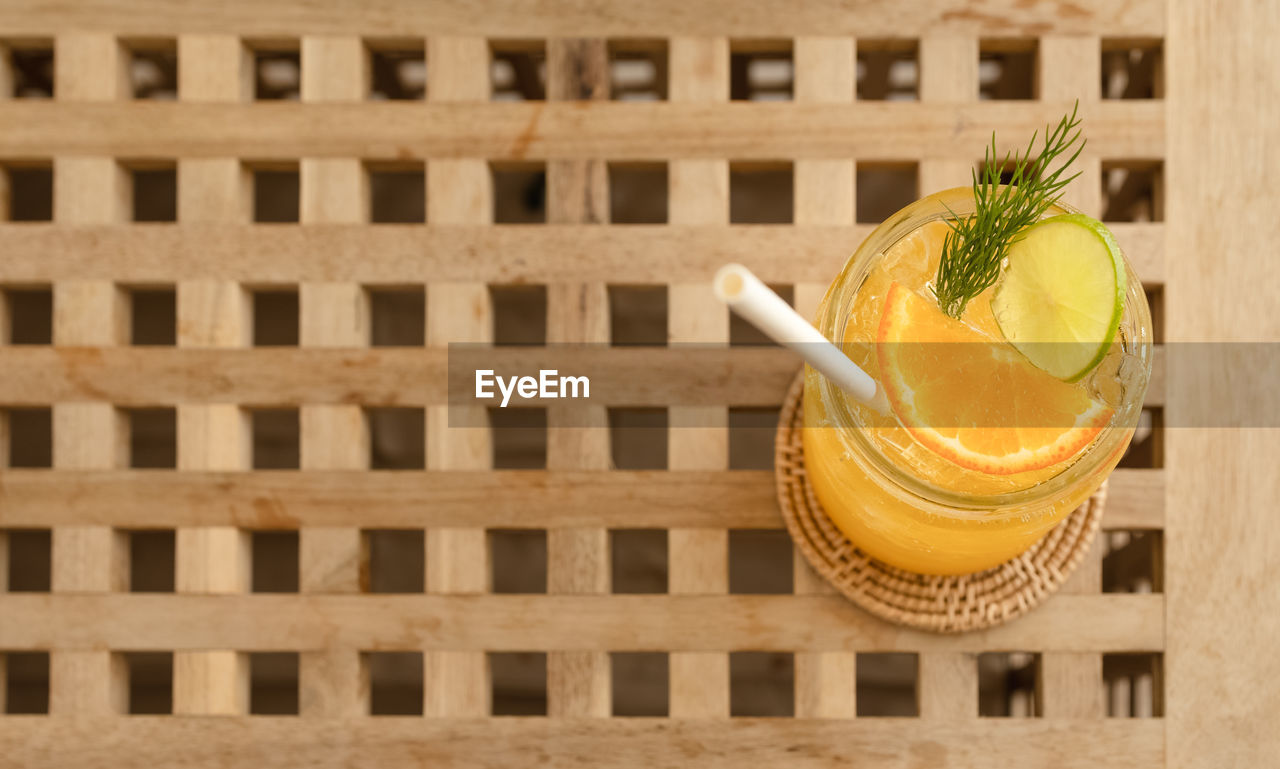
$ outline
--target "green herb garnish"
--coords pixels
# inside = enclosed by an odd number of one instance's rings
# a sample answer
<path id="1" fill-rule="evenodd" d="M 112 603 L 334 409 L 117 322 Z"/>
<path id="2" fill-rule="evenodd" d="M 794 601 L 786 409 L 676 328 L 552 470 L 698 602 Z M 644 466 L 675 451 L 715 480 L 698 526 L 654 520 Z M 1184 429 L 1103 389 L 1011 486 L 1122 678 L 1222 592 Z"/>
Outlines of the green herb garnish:
<path id="1" fill-rule="evenodd" d="M 940 308 L 950 317 L 959 319 L 970 301 L 995 283 L 1010 246 L 1021 237 L 1020 232 L 1038 219 L 1059 200 L 1061 190 L 1080 173 L 1063 178 L 1062 174 L 1078 157 L 1085 143 L 1081 141 L 1069 158 L 1050 173 L 1049 167 L 1080 139 L 1078 101 L 1069 116 L 1064 116 L 1051 133 L 1046 126 L 1043 148 L 1036 159 L 1031 158 L 1037 135 L 1033 134 L 1025 154 L 1007 153 L 1002 164 L 997 165 L 994 132 L 991 145 L 985 152 L 982 173 L 973 171 L 973 191 L 976 203 L 976 212 L 965 218 L 953 214 L 948 223 L 951 229 L 945 239 L 934 289 Z M 1001 184 L 1001 173 L 1012 162 L 1014 167 L 1008 184 Z"/>

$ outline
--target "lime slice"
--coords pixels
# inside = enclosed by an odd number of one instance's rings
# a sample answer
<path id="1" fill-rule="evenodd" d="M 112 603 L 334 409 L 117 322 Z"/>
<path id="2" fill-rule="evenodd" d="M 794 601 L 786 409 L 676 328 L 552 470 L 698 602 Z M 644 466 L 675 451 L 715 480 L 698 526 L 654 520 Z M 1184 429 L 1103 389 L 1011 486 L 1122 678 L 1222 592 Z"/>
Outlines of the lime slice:
<path id="1" fill-rule="evenodd" d="M 1065 381 L 1078 381 L 1102 361 L 1115 336 L 1122 315 L 1126 284 L 1124 260 L 1111 232 L 1101 223 L 1082 214 L 1068 214 L 1047 219 L 1028 227 L 1010 248 L 1007 263 L 990 305 L 998 324 L 1008 341 L 1036 366 Z"/>

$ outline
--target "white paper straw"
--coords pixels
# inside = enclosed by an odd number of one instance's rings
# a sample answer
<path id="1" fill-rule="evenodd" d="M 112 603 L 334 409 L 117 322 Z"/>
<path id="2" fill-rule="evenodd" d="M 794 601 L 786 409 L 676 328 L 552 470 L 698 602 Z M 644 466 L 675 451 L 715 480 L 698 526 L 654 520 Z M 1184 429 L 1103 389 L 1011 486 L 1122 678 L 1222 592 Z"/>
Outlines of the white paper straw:
<path id="1" fill-rule="evenodd" d="M 714 289 L 718 297 L 773 340 L 799 354 L 806 362 L 855 399 L 879 411 L 883 410 L 883 396 L 877 398 L 878 384 L 780 297 L 741 264 L 732 263 L 719 268 L 713 280 Z"/>

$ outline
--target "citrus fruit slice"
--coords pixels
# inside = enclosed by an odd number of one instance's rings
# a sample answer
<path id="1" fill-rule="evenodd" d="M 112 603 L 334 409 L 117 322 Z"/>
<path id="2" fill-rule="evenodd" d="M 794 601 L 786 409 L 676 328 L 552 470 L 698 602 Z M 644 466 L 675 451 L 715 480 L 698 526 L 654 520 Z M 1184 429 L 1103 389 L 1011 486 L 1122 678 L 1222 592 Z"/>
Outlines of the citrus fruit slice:
<path id="1" fill-rule="evenodd" d="M 1081 214 L 1067 214 L 1046 219 L 1028 227 L 1010 247 L 1007 265 L 991 299 L 991 308 L 999 326 L 1008 341 L 1038 367 L 1065 381 L 1078 381 L 1102 361 L 1114 339 L 1122 316 L 1126 286 L 1126 274 L 1122 255 L 1110 231 L 1099 222 Z"/>
<path id="2" fill-rule="evenodd" d="M 1088 396 L 1084 389 L 1064 382 L 1036 367 L 1011 347 L 943 314 L 933 302 L 894 281 L 887 294 L 876 343 L 881 382 L 895 415 L 918 441 L 937 454 L 961 466 L 993 475 L 1008 475 L 1046 468 L 1071 458 L 1090 443 L 1111 418 L 1113 410 Z"/>

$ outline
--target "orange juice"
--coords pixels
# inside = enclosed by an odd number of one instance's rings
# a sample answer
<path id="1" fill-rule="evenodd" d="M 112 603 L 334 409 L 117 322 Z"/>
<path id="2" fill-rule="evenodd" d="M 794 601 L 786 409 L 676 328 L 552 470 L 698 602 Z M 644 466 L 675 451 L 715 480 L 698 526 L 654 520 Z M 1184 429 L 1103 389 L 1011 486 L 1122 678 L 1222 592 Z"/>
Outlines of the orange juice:
<path id="1" fill-rule="evenodd" d="M 954 189 L 921 199 L 887 220 L 869 236 L 830 287 L 818 311 L 816 326 L 886 389 L 913 353 L 925 370 L 936 356 L 929 347 L 910 348 L 911 343 L 970 339 L 982 342 L 965 348 L 989 348 L 990 367 L 1003 366 L 999 386 L 984 381 L 984 368 L 940 365 L 951 379 L 931 385 L 945 389 L 965 421 L 982 414 L 971 426 L 905 424 L 900 401 L 882 412 L 853 400 L 812 369 L 806 368 L 803 438 L 807 471 L 819 501 L 837 526 L 864 552 L 891 565 L 924 574 L 965 574 L 994 566 L 1024 551 L 1093 493 L 1117 464 L 1130 440 L 1151 370 L 1151 322 L 1141 284 L 1127 263 L 1118 332 L 1094 368 L 1077 382 L 1063 382 L 1031 367 L 1004 338 L 992 309 L 992 287 L 970 301 L 958 321 L 942 316 L 931 291 L 951 215 L 966 216 L 975 209 L 971 189 Z M 1070 430 L 1058 423 L 1019 424 L 1029 409 L 1043 407 L 1049 413 L 1060 403 L 1090 407 L 1088 429 Z M 1021 464 L 1009 458 L 1028 455 L 1017 441 L 1046 446 L 1037 460 Z M 1044 215 L 1048 217 L 1068 210 L 1059 205 Z M 1001 446 L 1002 435 L 1012 436 L 1013 446 Z M 991 454 L 995 464 L 979 461 Z"/>

